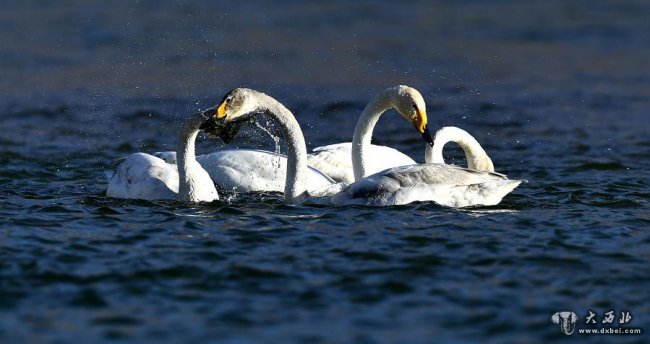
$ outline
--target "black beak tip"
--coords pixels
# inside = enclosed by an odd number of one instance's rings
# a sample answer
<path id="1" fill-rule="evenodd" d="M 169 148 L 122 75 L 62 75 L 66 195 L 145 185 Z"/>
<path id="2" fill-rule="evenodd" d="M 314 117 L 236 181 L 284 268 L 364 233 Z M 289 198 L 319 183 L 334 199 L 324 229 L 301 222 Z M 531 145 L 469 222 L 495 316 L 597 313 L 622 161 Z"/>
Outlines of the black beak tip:
<path id="1" fill-rule="evenodd" d="M 422 136 L 427 143 L 431 146 L 435 145 L 434 144 L 434 141 L 428 129 L 429 128 L 425 126 L 423 133 L 422 131 Z"/>

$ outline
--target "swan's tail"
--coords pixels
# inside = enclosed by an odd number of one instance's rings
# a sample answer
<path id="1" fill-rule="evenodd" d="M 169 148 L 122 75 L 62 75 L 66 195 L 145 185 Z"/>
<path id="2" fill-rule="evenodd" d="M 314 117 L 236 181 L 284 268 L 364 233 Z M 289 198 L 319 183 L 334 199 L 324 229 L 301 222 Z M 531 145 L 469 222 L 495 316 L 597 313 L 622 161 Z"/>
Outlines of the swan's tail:
<path id="1" fill-rule="evenodd" d="M 517 180 L 503 179 L 501 180 L 495 180 L 467 186 L 458 191 L 465 193 L 465 199 L 468 204 L 460 205 L 461 207 L 466 206 L 480 205 L 489 206 L 499 204 L 504 197 L 511 192 L 523 182 L 528 182 L 525 180 Z"/>

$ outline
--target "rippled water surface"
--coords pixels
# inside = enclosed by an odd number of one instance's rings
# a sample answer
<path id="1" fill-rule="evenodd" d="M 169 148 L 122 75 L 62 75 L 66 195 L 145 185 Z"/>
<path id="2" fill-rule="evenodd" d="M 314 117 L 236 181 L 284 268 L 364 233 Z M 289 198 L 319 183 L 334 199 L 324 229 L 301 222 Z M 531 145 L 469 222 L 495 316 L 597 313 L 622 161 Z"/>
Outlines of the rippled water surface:
<path id="1" fill-rule="evenodd" d="M 208 1 L 172 2 L 143 1 L 40 3 L 5 2 L 0 3 L 0 187 L 0 342 L 91 342 L 116 340 L 162 342 L 540 342 L 559 341 L 643 342 L 647 336 L 566 337 L 549 319 L 557 311 L 576 311 L 581 327 L 587 312 L 631 311 L 633 318 L 629 326 L 650 331 L 650 206 L 650 112 L 650 40 L 647 1 L 552 1 L 529 3 L 499 1 L 450 4 L 443 2 L 283 2 L 218 5 Z M 226 194 L 220 202 L 199 205 L 110 199 L 104 196 L 112 159 L 132 153 L 174 149 L 180 120 L 193 111 L 211 106 L 232 87 L 247 86 L 271 93 L 295 112 L 303 128 L 309 148 L 350 139 L 356 119 L 366 102 L 380 90 L 400 82 L 417 87 L 427 99 L 430 128 L 454 124 L 474 134 L 490 154 L 498 171 L 529 180 L 494 207 L 456 210 L 425 203 L 386 208 L 286 206 L 278 194 Z M 409 124 L 390 111 L 378 123 L 374 142 L 394 146 L 421 162 L 424 146 Z M 273 140 L 251 127 L 230 146 L 273 148 Z M 221 142 L 199 137 L 199 153 L 224 148 Z M 449 147 L 449 162 L 465 164 L 457 147 Z"/>

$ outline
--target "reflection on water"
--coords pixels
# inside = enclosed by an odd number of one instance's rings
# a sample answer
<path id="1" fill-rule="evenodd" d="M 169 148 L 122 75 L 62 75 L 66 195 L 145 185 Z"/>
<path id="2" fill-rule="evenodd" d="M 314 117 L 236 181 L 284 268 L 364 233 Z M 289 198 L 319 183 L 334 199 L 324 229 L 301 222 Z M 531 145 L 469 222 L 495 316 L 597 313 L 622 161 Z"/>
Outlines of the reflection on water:
<path id="1" fill-rule="evenodd" d="M 515 214 L 519 212 L 518 210 L 508 209 L 470 209 L 466 210 L 463 211 L 465 211 L 467 215 L 477 217 L 487 216 L 491 215 L 500 214 Z"/>

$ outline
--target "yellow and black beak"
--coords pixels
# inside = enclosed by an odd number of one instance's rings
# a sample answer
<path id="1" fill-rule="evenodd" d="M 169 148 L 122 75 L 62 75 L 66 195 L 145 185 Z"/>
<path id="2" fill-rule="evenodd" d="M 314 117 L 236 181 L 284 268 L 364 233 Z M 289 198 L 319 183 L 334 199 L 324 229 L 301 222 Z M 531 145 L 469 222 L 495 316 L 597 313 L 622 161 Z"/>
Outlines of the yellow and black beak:
<path id="1" fill-rule="evenodd" d="M 426 112 L 417 109 L 417 114 L 415 119 L 413 123 L 416 129 L 422 136 L 425 141 L 431 146 L 433 146 L 433 138 L 428 130 L 427 125 L 428 120 L 427 117 Z"/>
<path id="2" fill-rule="evenodd" d="M 225 117 L 225 113 L 226 107 L 227 102 L 224 100 L 218 107 L 216 113 L 216 118 L 218 119 L 222 119 Z"/>
<path id="3" fill-rule="evenodd" d="M 227 144 L 231 142 L 237 134 L 241 127 L 245 121 L 237 121 L 227 122 L 222 118 L 218 118 L 218 108 L 212 108 L 203 112 L 203 116 L 207 118 L 206 121 L 201 124 L 199 128 L 201 130 L 206 134 L 211 137 L 221 138 L 223 142 Z"/>
<path id="4" fill-rule="evenodd" d="M 203 116 L 207 118 L 205 122 L 201 124 L 200 129 L 209 134 L 217 130 L 219 126 L 218 121 L 220 119 L 222 123 L 225 119 L 225 113 L 226 103 L 225 98 L 219 106 L 215 108 L 215 107 L 208 109 L 203 112 Z"/>

